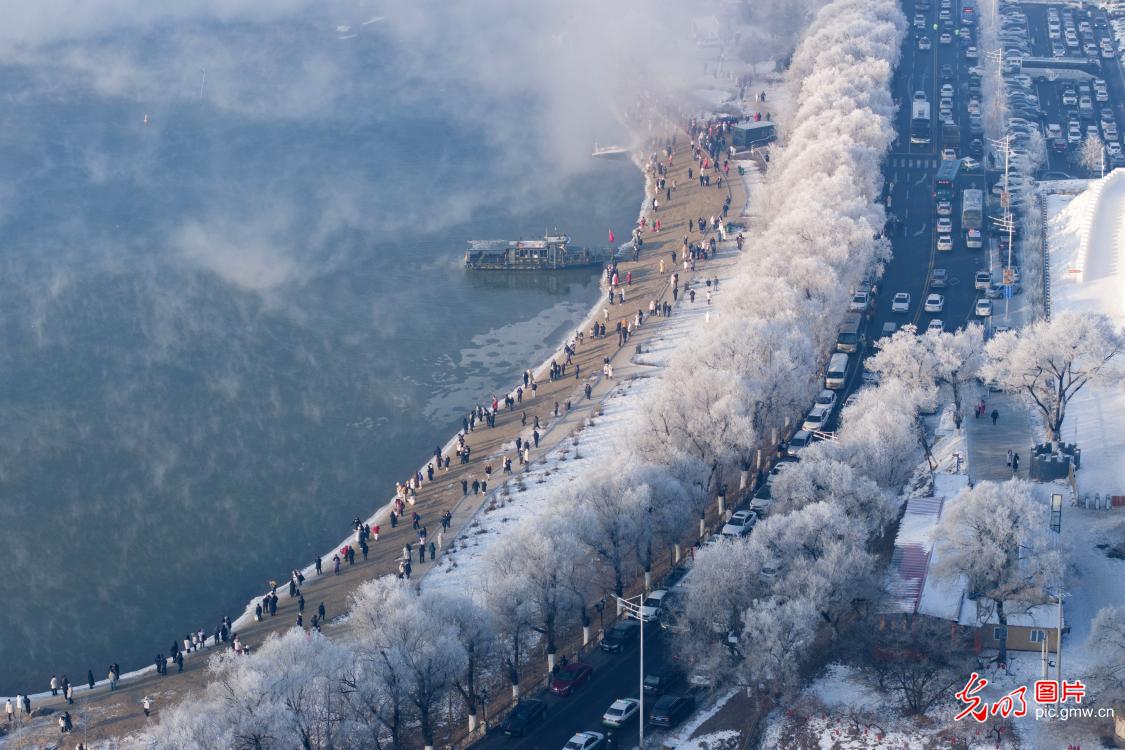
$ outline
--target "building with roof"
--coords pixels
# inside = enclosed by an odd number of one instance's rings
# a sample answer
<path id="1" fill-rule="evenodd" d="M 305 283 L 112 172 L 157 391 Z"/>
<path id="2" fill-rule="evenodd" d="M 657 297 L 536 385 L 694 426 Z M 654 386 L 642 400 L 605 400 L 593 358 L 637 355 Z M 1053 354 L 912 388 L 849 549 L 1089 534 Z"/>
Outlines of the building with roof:
<path id="1" fill-rule="evenodd" d="M 973 631 L 974 651 L 999 648 L 1001 637 L 995 604 L 991 599 L 971 596 L 965 576 L 951 576 L 940 572 L 941 545 L 935 543 L 934 534 L 944 513 L 958 501 L 961 490 L 968 486 L 967 475 L 941 472 L 935 475 L 934 496 L 908 500 L 896 539 L 887 584 L 888 595 L 887 614 L 918 614 L 939 619 Z M 1041 651 L 1045 640 L 1050 651 L 1057 650 L 1059 627 L 1059 606 L 1054 603 L 1026 606 L 1006 601 L 1008 628 L 1007 646 L 1009 650 Z"/>

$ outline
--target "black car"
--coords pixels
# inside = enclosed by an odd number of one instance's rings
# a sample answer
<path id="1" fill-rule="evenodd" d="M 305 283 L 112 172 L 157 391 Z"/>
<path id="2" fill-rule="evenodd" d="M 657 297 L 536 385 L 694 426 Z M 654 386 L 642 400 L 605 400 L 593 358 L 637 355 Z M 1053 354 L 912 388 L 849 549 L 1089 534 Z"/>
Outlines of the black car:
<path id="1" fill-rule="evenodd" d="M 620 652 L 627 645 L 638 637 L 641 623 L 631 620 L 624 620 L 617 623 L 607 631 L 600 644 L 601 650 L 613 653 Z"/>
<path id="2" fill-rule="evenodd" d="M 693 697 L 682 695 L 665 695 L 658 699 L 653 707 L 649 719 L 651 725 L 663 727 L 672 727 L 676 725 L 689 715 L 696 705 Z"/>
<path id="3" fill-rule="evenodd" d="M 679 682 L 679 674 L 673 670 L 664 670 L 646 674 L 643 680 L 643 689 L 646 695 L 661 695 L 674 686 Z"/>
<path id="4" fill-rule="evenodd" d="M 521 699 L 502 724 L 502 730 L 505 735 L 514 736 L 524 736 L 529 729 L 546 718 L 547 712 L 547 705 L 544 701 L 537 699 Z"/>

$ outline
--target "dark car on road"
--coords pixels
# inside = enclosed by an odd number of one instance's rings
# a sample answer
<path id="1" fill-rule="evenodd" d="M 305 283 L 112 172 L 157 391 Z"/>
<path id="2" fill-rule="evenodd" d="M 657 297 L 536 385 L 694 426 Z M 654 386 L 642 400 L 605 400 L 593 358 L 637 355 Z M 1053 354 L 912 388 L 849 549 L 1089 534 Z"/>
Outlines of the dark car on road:
<path id="1" fill-rule="evenodd" d="M 640 629 L 640 623 L 632 620 L 625 620 L 617 623 L 607 631 L 600 645 L 603 651 L 614 653 L 619 652 L 638 637 Z"/>
<path id="2" fill-rule="evenodd" d="M 524 699 L 519 701 L 515 707 L 504 721 L 501 728 L 505 735 L 514 736 L 524 736 L 531 727 L 545 719 L 547 714 L 547 705 L 544 701 L 537 699 Z"/>
<path id="3" fill-rule="evenodd" d="M 574 662 L 557 667 L 550 680 L 550 691 L 556 695 L 565 696 L 570 695 L 589 680 L 593 672 L 593 668 L 589 665 L 579 662 Z"/>
<path id="4" fill-rule="evenodd" d="M 675 670 L 664 670 L 646 674 L 643 680 L 643 690 L 648 695 L 661 695 L 678 683 L 680 676 Z"/>
<path id="5" fill-rule="evenodd" d="M 649 718 L 649 723 L 655 726 L 666 727 L 672 727 L 676 725 L 689 715 L 695 706 L 694 698 L 686 695 L 665 695 L 656 701 Z"/>

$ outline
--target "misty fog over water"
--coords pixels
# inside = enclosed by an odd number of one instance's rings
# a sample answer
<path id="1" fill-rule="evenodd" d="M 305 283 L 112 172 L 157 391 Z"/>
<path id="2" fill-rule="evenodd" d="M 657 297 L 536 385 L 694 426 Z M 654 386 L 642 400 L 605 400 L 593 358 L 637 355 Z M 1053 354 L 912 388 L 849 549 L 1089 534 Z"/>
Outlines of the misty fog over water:
<path id="1" fill-rule="evenodd" d="M 572 330 L 596 298 L 596 271 L 514 277 L 466 274 L 460 267 L 466 239 L 532 237 L 556 226 L 584 244 L 602 244 L 609 228 L 626 237 L 642 197 L 640 177 L 630 163 L 589 160 L 593 138 L 619 138 L 607 100 L 575 99 L 567 122 L 559 118 L 566 91 L 540 89 L 532 76 L 514 85 L 497 86 L 487 66 L 466 72 L 452 63 L 479 50 L 456 50 L 446 66 L 430 66 L 415 19 L 383 18 L 352 6 L 299 13 L 286 3 L 260 15 L 250 12 L 122 21 L 80 37 L 62 15 L 56 25 L 24 22 L 25 38 L 0 37 L 0 548 L 5 569 L 0 578 L 0 693 L 44 689 L 50 673 L 103 675 L 110 661 L 137 668 L 183 633 L 240 613 L 247 598 L 342 537 L 354 516 L 369 513 L 459 424 L 462 411 L 508 384 Z"/>

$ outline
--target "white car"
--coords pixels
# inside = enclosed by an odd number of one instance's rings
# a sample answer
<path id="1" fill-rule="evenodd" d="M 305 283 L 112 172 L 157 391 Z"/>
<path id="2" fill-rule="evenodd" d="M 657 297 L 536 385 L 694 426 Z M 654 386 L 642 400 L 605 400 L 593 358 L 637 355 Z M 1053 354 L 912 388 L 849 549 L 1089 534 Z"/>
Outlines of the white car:
<path id="1" fill-rule="evenodd" d="M 966 157 L 961 160 L 962 162 L 962 169 L 965 171 L 975 171 L 980 168 L 980 163 L 974 159 L 970 157 Z"/>
<path id="2" fill-rule="evenodd" d="M 953 243 L 950 234 L 940 234 L 937 236 L 936 247 L 937 251 L 951 251 L 953 248 Z"/>
<path id="3" fill-rule="evenodd" d="M 816 396 L 815 404 L 825 406 L 830 409 L 834 408 L 838 398 L 837 394 L 834 390 L 824 389 Z"/>
<path id="4" fill-rule="evenodd" d="M 927 296 L 924 305 L 924 311 L 928 313 L 939 313 L 943 311 L 944 303 L 944 298 L 941 294 L 933 293 Z"/>
<path id="5" fill-rule="evenodd" d="M 936 205 L 936 213 L 940 216 L 950 216 L 952 212 L 952 205 L 950 201 L 946 200 L 939 200 Z"/>
<path id="6" fill-rule="evenodd" d="M 974 288 L 977 290 L 987 290 L 992 282 L 991 272 L 986 271 L 979 271 L 975 274 L 974 283 Z"/>
<path id="7" fill-rule="evenodd" d="M 639 710 L 639 700 L 631 698 L 617 699 L 606 711 L 603 715 L 602 719 L 602 723 L 607 726 L 613 728 L 619 728 L 636 716 Z"/>
<path id="8" fill-rule="evenodd" d="M 956 150 L 952 148 L 944 148 L 942 151 L 942 159 L 946 161 L 953 161 L 957 160 Z"/>
<path id="9" fill-rule="evenodd" d="M 978 52 L 976 46 L 968 46 L 965 51 L 965 57 L 968 59 L 976 59 L 978 56 Z"/>
<path id="10" fill-rule="evenodd" d="M 894 295 L 892 302 L 892 312 L 899 313 L 905 313 L 909 311 L 910 301 L 910 293 L 900 292 Z"/>
<path id="11" fill-rule="evenodd" d="M 724 536 L 731 537 L 736 537 L 748 534 L 753 528 L 757 521 L 757 516 L 754 512 L 747 510 L 742 510 L 734 513 L 729 520 L 722 528 L 720 533 Z"/>
<path id="12" fill-rule="evenodd" d="M 640 609 L 641 614 L 645 622 L 659 621 L 663 601 L 668 592 L 665 590 L 653 590 L 644 601 Z"/>
<path id="13" fill-rule="evenodd" d="M 855 293 L 849 305 L 849 311 L 854 312 L 864 312 L 867 310 L 870 300 L 870 294 L 865 291 L 861 291 Z"/>
<path id="14" fill-rule="evenodd" d="M 936 229 L 937 233 L 952 233 L 952 222 L 950 217 L 942 217 L 937 220 Z"/>
<path id="15" fill-rule="evenodd" d="M 601 733 L 590 731 L 584 731 L 576 733 L 566 744 L 562 750 L 592 750 L 602 745 L 604 741 L 605 735 Z"/>
<path id="16" fill-rule="evenodd" d="M 802 425 L 801 429 L 811 432 L 820 431 L 823 429 L 829 418 L 831 413 L 831 409 L 822 405 L 815 405 L 807 415 Z"/>
<path id="17" fill-rule="evenodd" d="M 948 33 L 942 33 L 939 37 L 939 42 L 942 44 L 948 44 L 952 43 L 952 35 Z"/>
<path id="18" fill-rule="evenodd" d="M 944 322 L 940 319 L 933 319 L 928 323 L 927 327 L 927 331 L 930 332 L 942 333 L 944 330 Z"/>
<path id="19" fill-rule="evenodd" d="M 940 92 L 940 97 L 952 97 L 954 92 L 954 87 L 950 83 L 946 83 L 941 86 Z"/>
<path id="20" fill-rule="evenodd" d="M 992 314 L 992 301 L 988 299 L 977 299 L 975 306 L 975 314 L 979 317 L 990 317 Z"/>

